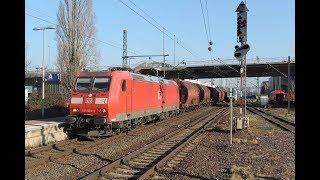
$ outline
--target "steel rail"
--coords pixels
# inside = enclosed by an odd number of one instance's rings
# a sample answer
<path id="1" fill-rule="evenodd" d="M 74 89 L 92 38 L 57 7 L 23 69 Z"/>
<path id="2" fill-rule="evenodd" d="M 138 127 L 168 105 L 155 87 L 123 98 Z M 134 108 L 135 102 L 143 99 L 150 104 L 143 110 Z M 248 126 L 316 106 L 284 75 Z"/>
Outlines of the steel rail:
<path id="1" fill-rule="evenodd" d="M 130 153 L 121 158 L 81 178 L 79 179 L 94 179 L 102 177 L 118 167 L 121 167 L 122 165 L 126 166 L 131 160 L 144 152 L 153 148 L 160 144 L 170 140 L 183 131 L 189 128 L 190 130 L 191 123 L 199 124 L 201 122 L 205 121 L 204 125 L 202 125 L 194 130 L 189 134 L 173 146 L 169 146 L 166 148 L 171 148 L 162 153 L 160 149 L 160 155 L 154 155 L 156 156 L 155 160 L 150 163 L 156 165 L 148 166 L 148 164 L 145 168 L 141 168 L 130 178 L 137 178 L 141 179 L 148 178 L 150 174 L 152 174 L 157 168 L 161 167 L 166 160 L 174 154 L 180 149 L 181 149 L 183 145 L 193 139 L 194 135 L 198 133 L 203 127 L 209 123 L 219 115 L 223 112 L 227 112 L 225 108 L 222 110 L 215 114 L 209 113 L 199 118 L 198 120 L 187 123 L 181 126 L 177 130 L 170 133 L 165 136 L 160 138 L 155 141 L 150 143 L 145 146 Z M 129 175 L 123 175 L 126 176 L 131 176 Z M 137 169 L 139 168 L 134 168 Z"/>
<path id="2" fill-rule="evenodd" d="M 33 157 L 37 154 L 45 151 L 49 151 L 53 149 L 55 149 L 60 151 L 62 151 L 57 154 L 50 155 L 46 157 L 39 159 L 34 159 L 33 161 L 26 164 L 26 169 L 32 169 L 38 166 L 48 162 L 52 162 L 74 153 L 79 153 L 79 151 L 81 151 L 95 147 L 103 145 L 104 143 L 127 135 L 127 134 L 128 133 L 144 131 L 147 130 L 155 125 L 156 126 L 163 125 L 178 118 L 188 118 L 188 116 L 194 118 L 198 118 L 212 109 L 206 109 L 208 108 L 198 111 L 190 111 L 194 113 L 190 115 L 189 112 L 176 116 L 151 124 L 144 124 L 139 126 L 131 131 L 127 131 L 126 133 L 115 134 L 105 139 L 99 140 L 84 146 L 80 145 L 64 150 L 59 150 L 58 146 L 61 144 L 68 144 L 63 142 L 59 142 L 54 144 L 30 150 L 25 150 L 25 156 L 28 156 Z M 75 141 L 73 138 L 71 141 L 69 144 Z"/>
<path id="3" fill-rule="evenodd" d="M 292 132 L 290 133 L 295 133 L 295 123 L 289 121 L 284 119 L 270 114 L 258 109 L 254 107 L 247 107 L 247 109 L 253 113 L 258 115 L 262 117 L 272 123 L 275 124 L 280 127 L 286 130 Z"/>

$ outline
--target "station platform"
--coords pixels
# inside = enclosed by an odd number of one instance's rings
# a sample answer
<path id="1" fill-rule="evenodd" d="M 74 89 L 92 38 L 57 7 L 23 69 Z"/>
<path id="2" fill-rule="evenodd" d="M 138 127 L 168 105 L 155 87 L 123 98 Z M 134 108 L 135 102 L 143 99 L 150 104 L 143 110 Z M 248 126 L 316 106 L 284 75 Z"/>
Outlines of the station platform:
<path id="1" fill-rule="evenodd" d="M 64 117 L 60 117 L 44 119 L 33 120 L 25 121 L 25 149 L 29 149 L 35 147 L 37 147 L 60 141 L 67 139 L 67 134 L 63 132 L 63 128 L 59 126 L 65 121 L 67 117 L 66 116 Z"/>

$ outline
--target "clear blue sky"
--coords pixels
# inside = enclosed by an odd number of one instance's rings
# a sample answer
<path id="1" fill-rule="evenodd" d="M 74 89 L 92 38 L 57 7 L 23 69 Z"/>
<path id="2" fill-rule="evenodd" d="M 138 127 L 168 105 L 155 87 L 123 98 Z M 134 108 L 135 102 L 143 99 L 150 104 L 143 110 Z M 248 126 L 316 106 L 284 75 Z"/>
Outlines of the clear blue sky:
<path id="1" fill-rule="evenodd" d="M 261 1 L 247 0 L 248 11 L 248 43 L 251 48 L 248 54 L 247 58 L 262 57 L 273 57 L 294 56 L 295 52 L 295 5 L 293 0 L 275 0 Z M 143 54 L 162 54 L 162 33 L 133 12 L 117 0 L 94 0 L 93 2 L 96 19 L 97 39 L 122 47 L 122 33 L 123 29 L 128 29 L 128 46 L 129 50 L 139 51 Z M 208 48 L 204 27 L 199 0 L 131 0 L 179 38 L 184 46 L 203 58 L 209 58 Z M 207 0 L 213 44 L 213 58 L 233 58 L 234 48 L 236 44 L 236 9 L 241 0 Z M 26 15 L 25 18 L 25 33 L 27 45 L 27 55 L 32 67 L 41 66 L 42 50 L 42 33 L 31 30 L 33 27 L 50 25 L 50 24 Z M 36 16 L 54 23 L 56 22 L 56 14 L 60 0 L 26 0 L 26 13 Z M 97 47 L 101 54 L 101 61 L 100 65 L 121 65 L 122 49 L 118 49 L 102 43 L 97 43 Z M 46 62 L 48 66 L 52 68 L 56 60 L 57 52 L 54 29 L 47 31 L 47 42 L 50 46 L 50 60 L 47 55 Z M 191 60 L 198 60 L 194 56 L 177 45 L 176 52 L 176 62 L 182 59 Z M 173 60 L 173 41 L 166 37 L 165 40 L 165 51 L 171 55 L 166 59 Z M 135 63 L 146 59 L 134 59 L 131 63 Z M 122 0 L 127 4 L 134 7 L 128 0 Z M 45 53 L 48 55 L 48 46 Z"/>

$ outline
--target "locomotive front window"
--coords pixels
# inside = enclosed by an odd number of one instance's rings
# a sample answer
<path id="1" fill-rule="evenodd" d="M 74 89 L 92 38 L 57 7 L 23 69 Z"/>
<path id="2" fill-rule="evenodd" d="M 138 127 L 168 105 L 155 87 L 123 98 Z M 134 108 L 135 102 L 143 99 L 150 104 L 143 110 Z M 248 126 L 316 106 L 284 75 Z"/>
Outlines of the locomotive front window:
<path id="1" fill-rule="evenodd" d="M 101 77 L 97 77 L 94 79 L 93 90 L 108 90 L 108 89 L 110 82 L 110 78 Z"/>
<path id="2" fill-rule="evenodd" d="M 78 78 L 77 81 L 76 86 L 76 90 L 80 91 L 89 90 L 91 89 L 92 82 L 92 78 Z"/>

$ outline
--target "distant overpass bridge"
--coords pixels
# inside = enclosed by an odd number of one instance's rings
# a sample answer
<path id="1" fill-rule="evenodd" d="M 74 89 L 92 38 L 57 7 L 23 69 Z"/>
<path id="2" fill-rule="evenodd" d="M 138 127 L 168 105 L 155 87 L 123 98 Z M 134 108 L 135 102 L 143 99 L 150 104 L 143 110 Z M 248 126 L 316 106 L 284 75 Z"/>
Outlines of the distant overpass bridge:
<path id="1" fill-rule="evenodd" d="M 182 65 L 174 66 L 170 63 L 166 64 L 162 67 L 163 63 L 155 62 L 155 61 L 148 63 L 146 62 L 139 65 L 134 68 L 136 72 L 143 74 L 156 76 L 157 75 L 163 77 L 165 73 L 165 78 L 195 79 L 208 78 L 227 78 L 240 77 L 240 65 L 234 63 L 238 60 L 234 60 L 232 64 L 218 64 L 208 63 L 210 61 L 194 61 L 194 66 L 192 63 L 186 62 L 187 65 Z M 259 63 L 247 62 L 247 77 L 257 77 L 280 76 L 288 76 L 288 63 L 286 59 L 282 59 L 274 61 L 265 61 L 268 59 L 264 59 Z M 295 77 L 295 61 L 293 57 L 290 62 L 290 75 Z"/>

